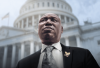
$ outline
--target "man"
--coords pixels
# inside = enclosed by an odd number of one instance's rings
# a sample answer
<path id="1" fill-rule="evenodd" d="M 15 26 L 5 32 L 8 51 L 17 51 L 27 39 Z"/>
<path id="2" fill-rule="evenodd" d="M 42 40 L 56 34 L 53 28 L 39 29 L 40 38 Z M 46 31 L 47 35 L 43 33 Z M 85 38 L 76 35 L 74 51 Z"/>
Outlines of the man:
<path id="1" fill-rule="evenodd" d="M 63 27 L 61 26 L 61 22 L 59 17 L 56 15 L 52 13 L 48 13 L 43 16 L 42 17 L 39 22 L 39 27 L 38 34 L 41 40 L 42 44 L 42 49 L 35 53 L 19 61 L 16 68 L 99 68 L 98 64 L 97 63 L 90 52 L 86 49 L 79 48 L 75 47 L 68 47 L 62 44 L 60 44 L 60 41 L 61 35 L 63 32 Z"/>

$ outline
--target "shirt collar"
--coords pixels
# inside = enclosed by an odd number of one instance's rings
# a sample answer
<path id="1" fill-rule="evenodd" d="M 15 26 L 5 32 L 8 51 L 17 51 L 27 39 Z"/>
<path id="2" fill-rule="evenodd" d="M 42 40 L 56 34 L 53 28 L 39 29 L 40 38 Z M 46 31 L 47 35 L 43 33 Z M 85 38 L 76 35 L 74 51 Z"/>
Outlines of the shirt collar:
<path id="1" fill-rule="evenodd" d="M 61 48 L 60 42 L 58 42 L 53 44 L 50 46 L 54 46 L 57 50 L 62 51 L 62 46 Z M 48 45 L 42 44 L 41 54 L 43 52 L 44 50 Z"/>

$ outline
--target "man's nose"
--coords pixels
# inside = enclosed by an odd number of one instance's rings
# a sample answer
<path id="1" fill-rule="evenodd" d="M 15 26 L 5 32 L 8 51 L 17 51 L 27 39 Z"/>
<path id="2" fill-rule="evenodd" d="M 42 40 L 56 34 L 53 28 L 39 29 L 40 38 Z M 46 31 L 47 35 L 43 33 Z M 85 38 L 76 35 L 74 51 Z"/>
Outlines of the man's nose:
<path id="1" fill-rule="evenodd" d="M 48 19 L 45 25 L 48 26 L 52 26 L 52 23 L 50 19 Z"/>

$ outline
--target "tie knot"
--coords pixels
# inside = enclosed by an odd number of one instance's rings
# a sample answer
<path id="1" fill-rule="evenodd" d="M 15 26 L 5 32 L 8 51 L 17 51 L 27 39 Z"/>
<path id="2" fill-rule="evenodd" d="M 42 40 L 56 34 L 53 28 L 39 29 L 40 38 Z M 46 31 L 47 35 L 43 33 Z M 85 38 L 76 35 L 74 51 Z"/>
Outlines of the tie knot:
<path id="1" fill-rule="evenodd" d="M 52 46 L 48 46 L 47 48 L 46 46 L 46 51 L 51 52 L 53 52 L 51 51 L 55 48 Z"/>

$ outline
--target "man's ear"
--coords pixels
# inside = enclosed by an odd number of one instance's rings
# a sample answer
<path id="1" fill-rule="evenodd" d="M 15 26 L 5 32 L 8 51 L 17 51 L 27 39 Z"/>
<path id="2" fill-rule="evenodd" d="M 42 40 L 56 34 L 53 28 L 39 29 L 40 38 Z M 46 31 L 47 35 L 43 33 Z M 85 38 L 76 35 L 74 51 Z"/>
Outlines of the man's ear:
<path id="1" fill-rule="evenodd" d="M 63 26 L 61 26 L 61 33 L 63 33 Z"/>

